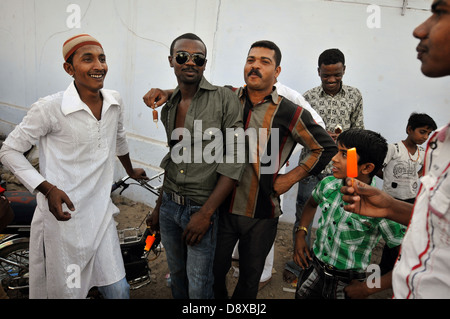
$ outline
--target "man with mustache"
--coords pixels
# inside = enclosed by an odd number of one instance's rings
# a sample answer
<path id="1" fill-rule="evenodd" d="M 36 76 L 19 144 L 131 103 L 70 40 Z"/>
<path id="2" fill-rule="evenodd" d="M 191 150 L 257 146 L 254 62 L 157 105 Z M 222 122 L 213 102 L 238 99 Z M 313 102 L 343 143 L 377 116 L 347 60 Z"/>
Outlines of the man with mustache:
<path id="1" fill-rule="evenodd" d="M 214 269 L 214 289 L 216 298 L 228 298 L 226 283 L 226 275 L 231 265 L 232 252 L 238 239 L 239 263 L 239 279 L 231 298 L 238 299 L 253 299 L 257 297 L 259 283 L 266 258 L 273 244 L 277 231 L 278 219 L 281 214 L 279 196 L 289 190 L 295 183 L 309 175 L 319 173 L 326 165 L 337 150 L 335 143 L 321 126 L 316 123 L 309 112 L 278 94 L 275 84 L 281 71 L 281 52 L 277 45 L 270 41 L 264 40 L 253 43 L 250 48 L 244 68 L 244 77 L 246 86 L 235 90 L 244 110 L 244 129 L 268 130 L 267 139 L 258 150 L 256 161 L 246 164 L 242 178 L 220 208 L 219 231 Z M 287 161 L 298 142 L 310 151 L 299 165 L 286 174 L 280 174 L 279 170 Z M 274 171 L 267 171 L 267 165 L 262 158 L 270 153 L 271 161 L 275 161 Z M 260 146 L 261 136 L 255 143 Z M 250 142 L 249 153 L 254 150 Z"/>
<path id="2" fill-rule="evenodd" d="M 104 81 L 108 68 L 102 45 L 90 35 L 81 34 L 68 39 L 63 46 L 64 69 L 73 79 L 67 90 L 45 97 L 34 103 L 22 121 L 7 137 L 0 152 L 0 159 L 31 192 L 37 193 L 37 206 L 31 226 L 30 251 L 30 298 L 85 298 L 90 288 L 97 285 L 105 298 L 129 298 L 129 286 L 125 277 L 125 271 L 114 216 L 120 210 L 112 203 L 110 195 L 113 182 L 114 162 L 117 156 L 130 177 L 137 179 L 148 179 L 143 169 L 133 168 L 130 158 L 123 121 L 124 106 L 119 92 L 103 89 Z M 23 154 L 39 141 L 39 173 L 26 159 Z"/>
<path id="3" fill-rule="evenodd" d="M 240 179 L 244 165 L 234 158 L 231 163 L 225 157 L 225 152 L 233 146 L 227 142 L 219 161 L 207 162 L 203 155 L 200 162 L 195 159 L 195 145 L 201 142 L 201 156 L 211 140 L 195 141 L 197 127 L 196 122 L 202 122 L 201 138 L 216 129 L 226 136 L 225 128 L 242 129 L 242 112 L 237 97 L 228 88 L 213 86 L 203 76 L 206 65 L 206 45 L 196 34 L 188 33 L 180 36 L 173 41 L 170 49 L 169 64 L 174 70 L 178 85 L 161 111 L 161 118 L 166 130 L 170 151 L 162 161 L 161 166 L 165 171 L 163 190 L 147 223 L 154 229 L 160 228 L 162 242 L 165 248 L 171 277 L 171 286 L 173 297 L 179 299 L 206 299 L 213 298 L 213 262 L 217 236 L 218 218 L 217 208 L 231 191 L 236 181 Z M 179 148 L 184 153 L 193 150 L 184 161 L 178 162 L 173 155 L 173 150 Z M 147 105 L 154 108 L 155 99 L 152 90 L 143 98 Z M 233 158 L 242 147 L 237 142 L 233 149 Z M 163 101 L 157 100 L 160 106 Z"/>
<path id="4" fill-rule="evenodd" d="M 414 205 L 395 199 L 377 188 L 357 183 L 353 187 L 345 186 L 340 190 L 344 193 L 343 200 L 349 204 L 344 209 L 363 215 L 387 218 L 409 226 L 402 243 L 401 252 L 394 267 L 392 278 L 394 297 L 400 299 L 427 298 L 425 299 L 450 298 L 450 203 L 449 199 L 450 189 L 450 123 L 436 131 L 429 140 L 426 150 L 421 186 Z M 414 30 L 413 35 L 421 41 L 417 47 L 418 59 L 422 62 L 421 70 L 424 75 L 432 78 L 450 76 L 450 0 L 434 0 L 431 7 L 432 15 Z M 346 181 L 349 186 L 351 181 Z"/>

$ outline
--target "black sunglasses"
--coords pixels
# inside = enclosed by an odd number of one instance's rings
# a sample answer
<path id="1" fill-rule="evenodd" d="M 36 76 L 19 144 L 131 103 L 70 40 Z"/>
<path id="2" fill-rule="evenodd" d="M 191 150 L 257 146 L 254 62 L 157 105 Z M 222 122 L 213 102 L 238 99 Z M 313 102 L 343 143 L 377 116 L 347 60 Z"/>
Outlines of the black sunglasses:
<path id="1" fill-rule="evenodd" d="M 190 54 L 190 53 L 183 51 L 176 53 L 175 58 L 176 62 L 181 65 L 186 63 L 189 59 L 190 58 L 196 65 L 200 67 L 204 65 L 206 60 L 206 58 L 203 54 L 199 53 Z"/>

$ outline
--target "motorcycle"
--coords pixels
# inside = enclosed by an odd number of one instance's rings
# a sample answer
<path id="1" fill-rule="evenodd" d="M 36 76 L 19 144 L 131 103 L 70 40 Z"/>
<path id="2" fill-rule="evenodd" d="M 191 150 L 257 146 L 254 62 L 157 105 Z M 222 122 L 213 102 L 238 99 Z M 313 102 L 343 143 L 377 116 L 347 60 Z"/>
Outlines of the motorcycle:
<path id="1" fill-rule="evenodd" d="M 27 191 L 10 191 L 4 190 L 3 194 L 9 201 L 14 213 L 14 220 L 0 233 L 0 283 L 5 291 L 16 292 L 15 296 L 27 297 L 29 285 L 29 246 L 31 223 L 36 206 L 36 196 Z M 151 211 L 149 211 L 138 226 L 118 230 L 119 240 L 126 273 L 126 278 L 132 291 L 148 285 L 151 281 L 151 269 L 149 263 L 157 258 L 161 254 L 160 233 L 152 233 L 148 227 L 142 228 Z M 130 177 L 126 176 L 113 183 L 111 193 L 119 189 L 121 194 L 131 185 L 137 185 L 158 196 L 162 185 L 161 180 L 164 172 L 155 175 L 148 180 L 132 181 Z M 1 188 L 6 189 L 6 183 L 2 183 Z M 154 254 L 154 258 L 150 258 L 150 253 Z"/>

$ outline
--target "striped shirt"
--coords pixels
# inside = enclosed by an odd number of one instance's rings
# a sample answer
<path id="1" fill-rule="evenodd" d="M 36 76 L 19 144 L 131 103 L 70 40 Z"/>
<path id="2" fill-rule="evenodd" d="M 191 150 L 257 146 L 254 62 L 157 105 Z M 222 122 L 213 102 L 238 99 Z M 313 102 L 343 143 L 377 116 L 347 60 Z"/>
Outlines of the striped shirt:
<path id="1" fill-rule="evenodd" d="M 273 184 L 281 167 L 286 163 L 297 143 L 310 150 L 309 155 L 299 164 L 312 175 L 318 174 L 332 158 L 338 149 L 334 142 L 322 127 L 315 122 L 310 113 L 299 106 L 277 94 L 275 89 L 262 101 L 253 106 L 248 98 L 246 88 L 240 88 L 237 93 L 244 109 L 244 126 L 246 130 L 246 134 L 253 129 L 257 134 L 261 128 L 268 135 L 265 142 L 258 133 L 255 140 L 258 147 L 253 147 L 249 142 L 247 150 L 251 153 L 256 153 L 252 161 L 246 164 L 241 181 L 226 201 L 224 206 L 230 213 L 256 218 L 275 218 L 281 215 L 280 201 L 278 196 L 274 195 Z M 271 161 L 266 162 L 267 155 Z"/>
<path id="2" fill-rule="evenodd" d="M 405 227 L 388 219 L 367 217 L 348 212 L 343 209 L 344 204 L 340 190 L 343 184 L 343 180 L 330 176 L 323 179 L 316 187 L 313 191 L 312 196 L 323 212 L 318 223 L 317 236 L 313 247 L 314 253 L 318 259 L 341 270 L 365 270 L 369 264 L 373 249 L 382 237 L 389 247 L 395 247 L 401 244 L 405 231 Z M 375 186 L 374 179 L 371 186 Z"/>

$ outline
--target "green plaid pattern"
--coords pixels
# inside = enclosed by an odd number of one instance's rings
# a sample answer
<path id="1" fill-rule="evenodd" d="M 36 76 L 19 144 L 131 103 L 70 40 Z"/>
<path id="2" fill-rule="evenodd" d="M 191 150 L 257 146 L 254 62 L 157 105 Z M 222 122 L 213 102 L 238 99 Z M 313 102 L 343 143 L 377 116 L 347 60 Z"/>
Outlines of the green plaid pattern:
<path id="1" fill-rule="evenodd" d="M 323 179 L 316 187 L 312 193 L 313 198 L 322 210 L 322 215 L 319 220 L 319 225 L 317 231 L 317 237 L 314 243 L 313 248 L 314 254 L 322 261 L 339 269 L 344 270 L 350 269 L 355 270 L 365 270 L 369 264 L 373 249 L 382 237 L 389 247 L 395 247 L 401 244 L 406 228 L 406 227 L 392 221 L 381 218 L 373 218 L 359 215 L 348 212 L 343 209 L 344 204 L 340 190 L 343 184 L 343 180 L 330 176 Z M 374 179 L 371 186 L 375 186 Z"/>

